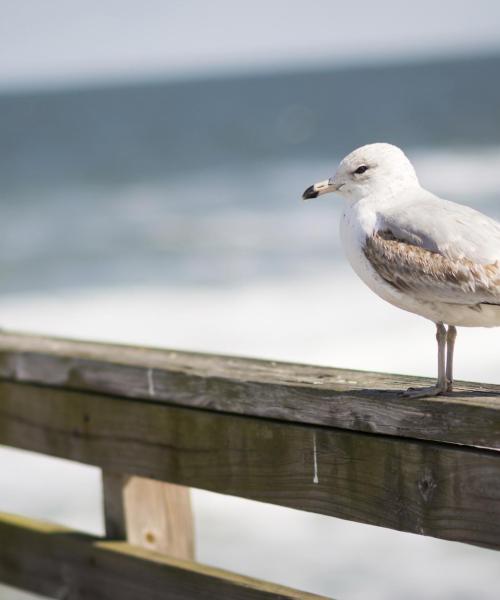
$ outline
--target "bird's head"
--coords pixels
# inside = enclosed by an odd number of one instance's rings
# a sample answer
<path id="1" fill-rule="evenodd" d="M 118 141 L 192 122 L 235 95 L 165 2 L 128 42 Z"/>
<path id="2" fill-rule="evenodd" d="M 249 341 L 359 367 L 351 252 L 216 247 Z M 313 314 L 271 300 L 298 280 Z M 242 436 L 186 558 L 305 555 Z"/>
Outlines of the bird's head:
<path id="1" fill-rule="evenodd" d="M 306 200 L 331 192 L 337 192 L 348 200 L 355 201 L 375 193 L 381 192 L 389 195 L 407 187 L 418 185 L 418 181 L 414 168 L 402 150 L 396 146 L 385 143 L 375 143 L 360 147 L 349 154 L 341 161 L 334 176 L 313 185 L 306 189 L 302 197 Z"/>

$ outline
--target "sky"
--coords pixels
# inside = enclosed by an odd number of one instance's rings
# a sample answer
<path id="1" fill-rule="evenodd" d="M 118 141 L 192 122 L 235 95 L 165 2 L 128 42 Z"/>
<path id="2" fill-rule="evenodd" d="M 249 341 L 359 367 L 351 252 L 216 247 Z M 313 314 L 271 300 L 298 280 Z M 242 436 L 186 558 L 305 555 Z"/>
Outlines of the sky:
<path id="1" fill-rule="evenodd" d="M 297 66 L 382 61 L 396 61 L 420 57 L 500 51 L 500 3 L 493 0 L 476 0 L 468 2 L 454 0 L 403 2 L 396 0 L 358 1 L 309 0 L 305 1 L 261 0 L 238 2 L 227 0 L 84 0 L 0 0 L 0 88 L 63 85 L 74 82 L 168 76 L 189 76 L 223 71 L 238 72 L 292 68 Z"/>

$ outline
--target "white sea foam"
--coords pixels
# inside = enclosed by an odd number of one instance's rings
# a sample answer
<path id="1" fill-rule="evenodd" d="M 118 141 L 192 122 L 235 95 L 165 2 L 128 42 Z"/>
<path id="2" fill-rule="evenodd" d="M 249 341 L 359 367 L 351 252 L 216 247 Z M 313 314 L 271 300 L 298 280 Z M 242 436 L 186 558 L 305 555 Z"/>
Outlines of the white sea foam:
<path id="1" fill-rule="evenodd" d="M 413 153 L 415 167 L 420 176 L 421 183 L 429 189 L 450 199 L 458 198 L 478 208 L 482 205 L 481 198 L 493 196 L 500 200 L 500 148 L 494 146 L 488 147 L 463 148 L 417 151 Z M 494 207 L 495 213 L 499 215 L 500 207 Z"/>
<path id="2" fill-rule="evenodd" d="M 100 289 L 75 292 L 17 295 L 0 300 L 1 324 L 7 328 L 64 336 L 201 351 L 262 357 L 351 368 L 434 376 L 436 367 L 434 329 L 430 322 L 386 304 L 367 289 L 348 268 L 338 267 L 313 279 L 282 280 L 274 283 L 257 282 L 252 285 L 224 288 L 187 287 L 183 288 L 147 287 Z M 456 378 L 499 383 L 498 359 L 500 348 L 500 331 L 496 329 L 461 329 L 456 343 Z"/>

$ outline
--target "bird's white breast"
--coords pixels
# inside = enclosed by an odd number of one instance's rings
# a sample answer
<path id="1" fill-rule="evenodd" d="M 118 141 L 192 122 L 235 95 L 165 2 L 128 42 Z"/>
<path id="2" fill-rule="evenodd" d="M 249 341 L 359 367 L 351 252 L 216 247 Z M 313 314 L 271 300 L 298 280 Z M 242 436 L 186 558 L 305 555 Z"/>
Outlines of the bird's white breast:
<path id="1" fill-rule="evenodd" d="M 373 208 L 368 198 L 355 203 L 346 205 L 341 218 L 340 231 L 341 242 L 349 262 L 356 273 L 371 290 L 388 302 L 406 310 L 411 310 L 404 305 L 402 294 L 381 278 L 371 266 L 364 253 L 365 239 L 377 230 L 377 211 Z"/>

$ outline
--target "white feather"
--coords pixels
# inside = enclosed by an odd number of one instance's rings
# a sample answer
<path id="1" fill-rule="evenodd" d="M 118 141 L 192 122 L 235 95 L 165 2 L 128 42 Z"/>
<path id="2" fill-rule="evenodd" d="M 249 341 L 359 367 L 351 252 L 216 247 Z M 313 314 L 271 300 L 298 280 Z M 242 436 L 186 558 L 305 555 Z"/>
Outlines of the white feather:
<path id="1" fill-rule="evenodd" d="M 500 259 L 500 224 L 472 208 L 439 198 L 421 187 L 411 164 L 401 150 L 388 144 L 373 144 L 356 150 L 344 159 L 334 177 L 334 181 L 339 191 L 349 202 L 344 211 L 341 223 L 341 239 L 350 264 L 363 281 L 377 294 L 393 305 L 437 322 L 465 326 L 500 326 L 500 306 L 495 306 L 496 299 L 500 305 L 500 289 L 493 289 L 488 298 L 476 291 L 473 285 L 460 286 L 426 280 L 425 286 L 419 285 L 417 264 L 414 271 L 405 264 L 405 275 L 408 279 L 406 290 L 399 289 L 379 275 L 365 255 L 364 249 L 368 238 L 378 231 L 391 231 L 395 237 L 407 243 L 456 261 L 464 261 L 462 268 L 466 269 L 468 264 L 480 266 L 493 264 Z M 366 172 L 358 176 L 353 172 L 361 163 L 370 166 Z"/>

